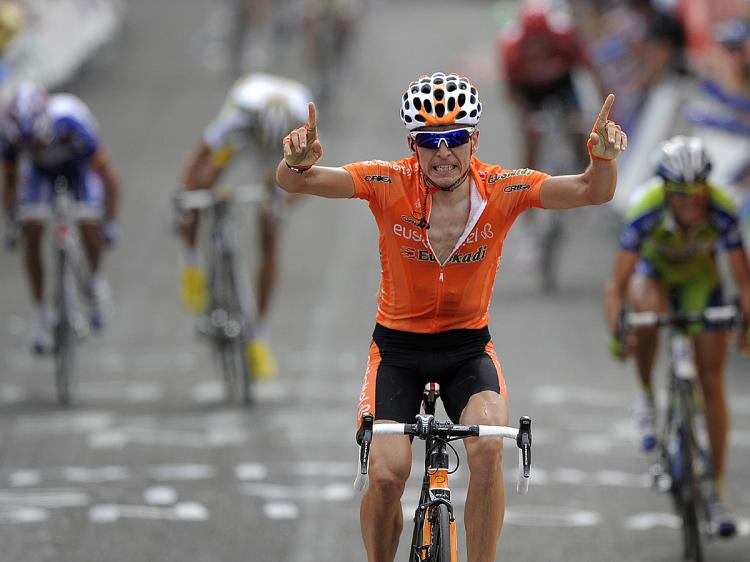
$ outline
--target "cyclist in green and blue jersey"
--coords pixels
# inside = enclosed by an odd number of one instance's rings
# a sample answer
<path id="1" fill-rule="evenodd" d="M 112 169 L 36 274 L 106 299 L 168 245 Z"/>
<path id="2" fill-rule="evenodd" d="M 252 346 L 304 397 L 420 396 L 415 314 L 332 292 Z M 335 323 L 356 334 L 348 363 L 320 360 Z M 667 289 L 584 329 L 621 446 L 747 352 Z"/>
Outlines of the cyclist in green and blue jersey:
<path id="1" fill-rule="evenodd" d="M 737 288 L 742 310 L 746 318 L 750 317 L 750 265 L 743 246 L 739 222 L 734 204 L 728 195 L 708 182 L 711 163 L 701 140 L 695 137 L 676 136 L 664 143 L 660 152 L 654 182 L 641 192 L 629 210 L 620 239 L 621 248 L 606 290 L 605 307 L 611 333 L 616 334 L 619 313 L 625 302 L 636 311 L 667 312 L 671 307 L 686 312 L 701 312 L 704 308 L 724 304 L 721 278 L 716 259 L 717 249 L 724 251 Z M 727 536 L 736 533 L 736 524 L 723 499 L 723 480 L 729 423 L 724 384 L 724 369 L 728 347 L 728 333 L 724 327 L 707 323 L 693 334 L 699 376 L 704 395 L 708 432 L 715 477 L 711 500 L 712 519 L 719 522 L 720 535 Z M 624 358 L 632 351 L 635 357 L 642 392 L 635 404 L 643 450 L 652 450 L 655 446 L 652 370 L 657 350 L 657 330 L 652 329 L 635 332 L 624 349 L 614 335 L 609 349 L 619 358 Z"/>

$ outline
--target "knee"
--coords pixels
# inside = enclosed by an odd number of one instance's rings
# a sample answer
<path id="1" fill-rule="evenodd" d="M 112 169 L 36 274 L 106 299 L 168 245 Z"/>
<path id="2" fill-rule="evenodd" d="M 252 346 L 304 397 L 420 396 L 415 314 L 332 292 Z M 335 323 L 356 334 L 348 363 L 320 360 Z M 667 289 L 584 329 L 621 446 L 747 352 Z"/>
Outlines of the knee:
<path id="1" fill-rule="evenodd" d="M 632 279 L 628 289 L 628 302 L 636 312 L 652 312 L 661 313 L 666 312 L 667 306 L 663 297 L 655 282 L 641 277 L 637 277 Z M 654 326 L 642 326 L 635 329 L 633 332 L 637 338 L 655 338 L 658 332 L 658 328 Z"/>
<path id="2" fill-rule="evenodd" d="M 721 373 L 710 373 L 704 376 L 704 380 L 702 382 L 702 389 L 705 402 L 710 403 L 714 403 L 717 401 L 724 401 L 724 397 L 725 395 Z"/>
<path id="3" fill-rule="evenodd" d="M 503 444 L 501 439 L 487 438 L 482 439 L 478 439 L 466 445 L 468 463 L 473 478 L 494 479 L 501 470 L 503 457 Z"/>
<path id="4" fill-rule="evenodd" d="M 369 473 L 369 487 L 370 491 L 375 493 L 384 501 L 399 501 L 402 495 L 409 475 L 410 467 L 406 466 L 402 463 L 398 465 L 374 462 L 371 462 Z"/>

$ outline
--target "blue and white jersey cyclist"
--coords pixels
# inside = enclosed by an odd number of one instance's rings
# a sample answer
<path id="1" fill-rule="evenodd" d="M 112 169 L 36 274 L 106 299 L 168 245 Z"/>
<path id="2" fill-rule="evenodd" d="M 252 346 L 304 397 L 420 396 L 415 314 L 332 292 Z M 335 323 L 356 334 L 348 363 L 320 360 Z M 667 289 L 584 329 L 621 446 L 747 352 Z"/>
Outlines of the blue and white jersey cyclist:
<path id="1" fill-rule="evenodd" d="M 64 177 L 76 202 L 74 211 L 78 224 L 85 253 L 92 275 L 89 289 L 90 323 L 96 330 L 104 327 L 109 306 L 109 287 L 101 272 L 102 253 L 106 245 L 113 244 L 117 237 L 116 219 L 119 183 L 99 138 L 97 122 L 85 103 L 72 94 L 48 94 L 44 88 L 31 82 L 23 82 L 15 88 L 4 110 L 0 132 L 4 169 L 3 205 L 11 223 L 20 223 L 25 261 L 32 300 L 35 308 L 36 326 L 32 341 L 32 350 L 42 353 L 50 350 L 52 315 L 45 300 L 41 242 L 45 223 L 51 216 L 51 206 L 54 181 L 60 177 Z"/>

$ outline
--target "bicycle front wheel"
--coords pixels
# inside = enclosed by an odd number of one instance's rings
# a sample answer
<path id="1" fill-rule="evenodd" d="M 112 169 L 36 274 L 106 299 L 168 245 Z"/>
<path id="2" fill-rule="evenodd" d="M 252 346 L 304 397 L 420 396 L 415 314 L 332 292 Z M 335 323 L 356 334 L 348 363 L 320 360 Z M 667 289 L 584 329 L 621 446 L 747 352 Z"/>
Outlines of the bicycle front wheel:
<path id="1" fill-rule="evenodd" d="M 66 256 L 63 252 L 59 257 L 58 274 L 57 305 L 57 320 L 54 332 L 54 348 L 55 382 L 58 401 L 63 405 L 68 405 L 71 400 L 72 390 L 71 390 L 75 359 L 76 334 L 71 320 L 73 313 L 72 292 L 72 273 Z"/>
<path id="2" fill-rule="evenodd" d="M 74 367 L 75 341 L 75 335 L 71 326 L 66 320 L 59 323 L 55 331 L 54 355 L 55 365 L 55 382 L 58 401 L 63 405 L 68 405 L 71 400 L 71 381 Z"/>
<path id="3" fill-rule="evenodd" d="M 684 559 L 694 562 L 702 562 L 703 558 L 699 520 L 700 493 L 695 473 L 694 442 L 692 431 L 689 425 L 684 423 L 679 432 L 680 446 L 680 460 L 681 478 L 679 495 L 683 537 Z"/>
<path id="4" fill-rule="evenodd" d="M 451 557 L 451 528 L 450 516 L 447 505 L 440 504 L 434 508 L 431 518 L 431 538 L 429 562 L 454 562 Z"/>
<path id="5" fill-rule="evenodd" d="M 251 379 L 245 347 L 246 341 L 246 322 L 238 293 L 238 286 L 233 256 L 219 249 L 217 253 L 217 261 L 212 269 L 211 286 L 212 315 L 214 315 L 214 348 L 219 361 L 224 381 L 227 400 L 231 402 L 240 390 L 243 404 L 248 405 L 252 403 L 251 388 Z"/>

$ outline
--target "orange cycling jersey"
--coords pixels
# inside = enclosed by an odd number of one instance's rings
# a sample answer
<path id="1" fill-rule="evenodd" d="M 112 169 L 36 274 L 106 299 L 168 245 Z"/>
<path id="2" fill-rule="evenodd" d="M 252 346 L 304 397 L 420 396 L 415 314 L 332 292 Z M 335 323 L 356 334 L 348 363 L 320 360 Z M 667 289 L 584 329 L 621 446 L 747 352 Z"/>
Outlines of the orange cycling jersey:
<path id="1" fill-rule="evenodd" d="M 366 161 L 343 166 L 354 178 L 355 188 L 354 197 L 367 200 L 378 225 L 381 262 L 381 274 L 376 321 L 387 328 L 415 333 L 435 333 L 453 329 L 482 328 L 488 324 L 490 299 L 505 237 L 513 222 L 521 212 L 532 207 L 541 207 L 540 188 L 548 174 L 528 169 L 511 170 L 481 162 L 473 157 L 471 163 L 471 210 L 466 228 L 449 257 L 443 263 L 439 263 L 429 243 L 429 229 L 419 228 L 419 219 L 423 216 L 424 188 L 416 158 L 412 157 L 398 161 Z M 427 197 L 426 214 L 429 220 L 431 197 Z"/>

